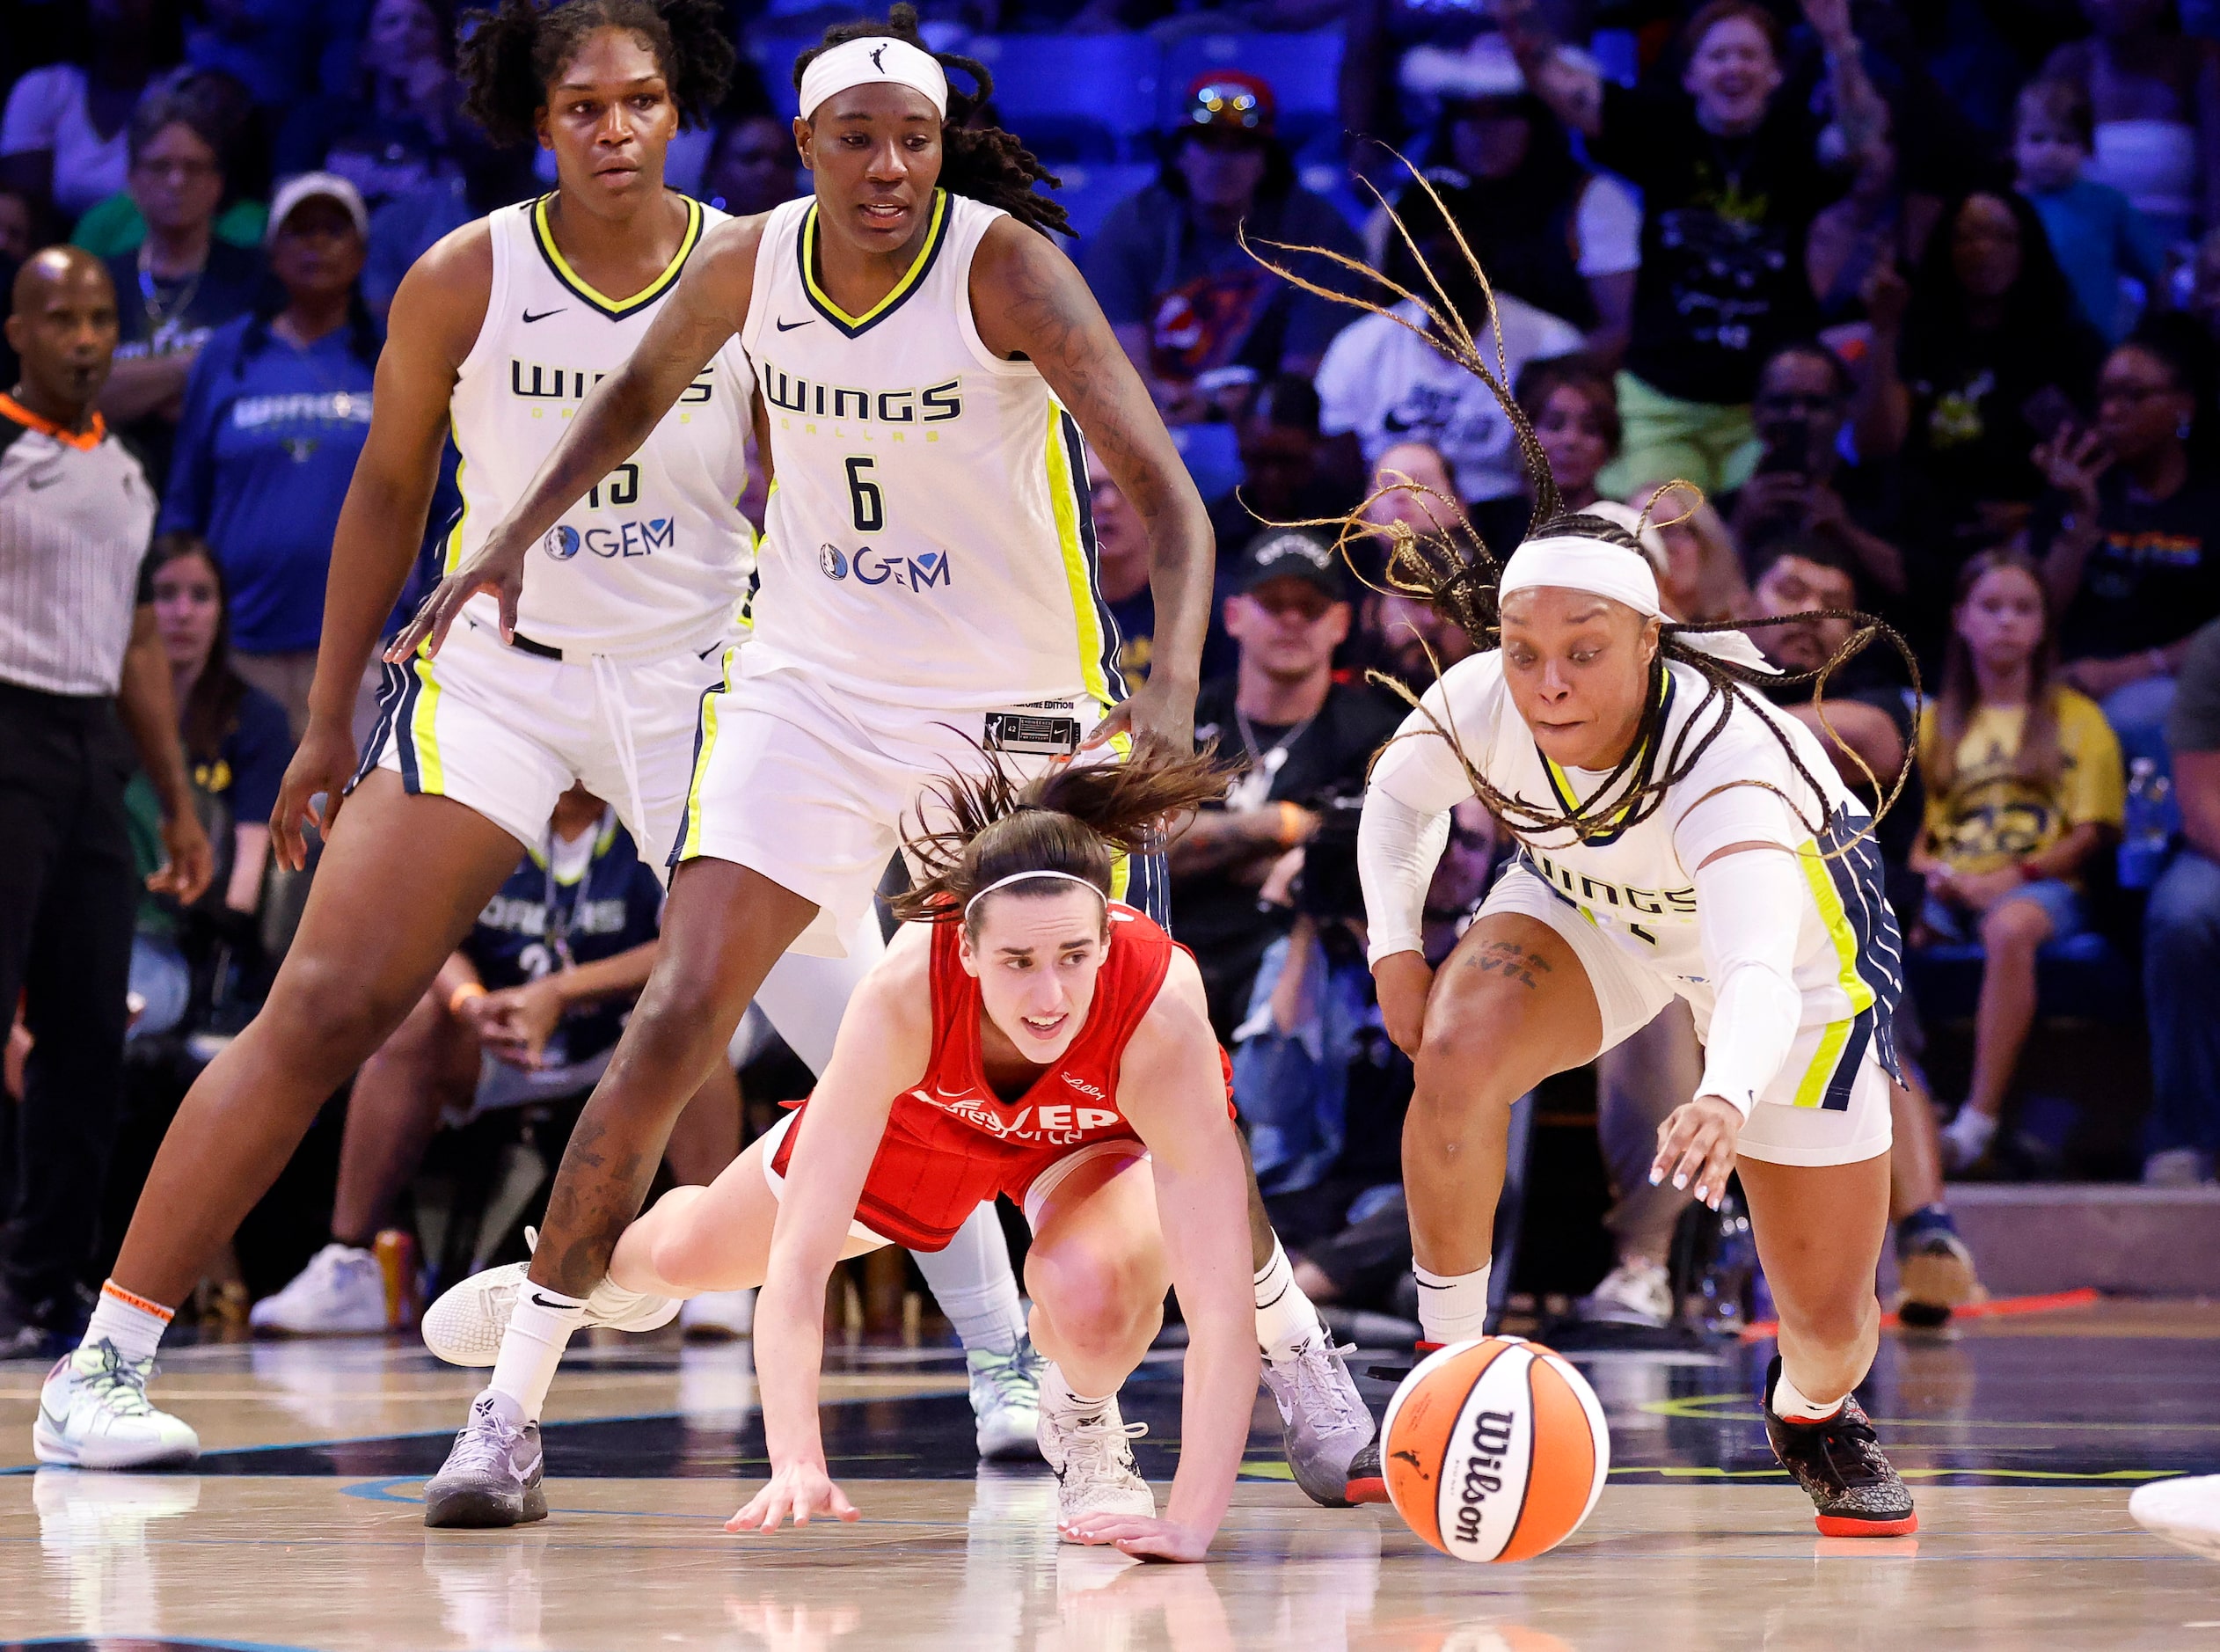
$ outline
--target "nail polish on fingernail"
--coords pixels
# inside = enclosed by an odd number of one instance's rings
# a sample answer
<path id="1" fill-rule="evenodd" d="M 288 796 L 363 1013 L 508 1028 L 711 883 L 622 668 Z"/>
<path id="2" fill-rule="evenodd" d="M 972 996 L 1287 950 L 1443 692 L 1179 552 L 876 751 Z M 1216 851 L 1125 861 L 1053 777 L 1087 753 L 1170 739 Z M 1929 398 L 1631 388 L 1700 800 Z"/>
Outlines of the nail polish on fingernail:
<path id="1" fill-rule="evenodd" d="M 1688 1186 L 1688 1178 L 1684 1173 L 1675 1176 L 1673 1180 L 1673 1184 L 1676 1190 L 1685 1190 Z"/>
<path id="2" fill-rule="evenodd" d="M 1694 1195 L 1698 1200 L 1708 1202 L 1708 1190 L 1704 1184 L 1698 1183 L 1694 1189 Z"/>
<path id="3" fill-rule="evenodd" d="M 1660 1185 L 1663 1179 L 1662 1170 L 1654 1167 L 1650 1171 L 1648 1179 L 1649 1184 L 1653 1187 Z"/>

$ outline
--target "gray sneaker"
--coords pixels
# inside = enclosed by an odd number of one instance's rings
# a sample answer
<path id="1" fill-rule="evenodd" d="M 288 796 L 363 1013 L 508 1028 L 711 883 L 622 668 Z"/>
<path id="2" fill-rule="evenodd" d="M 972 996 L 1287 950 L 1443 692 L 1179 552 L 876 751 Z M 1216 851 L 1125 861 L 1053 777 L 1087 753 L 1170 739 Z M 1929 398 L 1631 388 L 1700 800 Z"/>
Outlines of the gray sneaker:
<path id="1" fill-rule="evenodd" d="M 1286 1457 L 1298 1485 L 1313 1502 L 1325 1507 L 1345 1507 L 1360 1499 L 1352 1493 L 1352 1466 L 1376 1436 L 1376 1426 L 1346 1367 L 1345 1355 L 1353 1349 L 1337 1348 L 1324 1330 L 1289 1360 L 1266 1360 L 1261 1373 L 1282 1415 Z"/>
<path id="2" fill-rule="evenodd" d="M 522 1422 L 515 1402 L 489 1389 L 478 1394 L 442 1470 L 425 1485 L 425 1525 L 436 1528 L 504 1528 L 545 1519 L 548 1510 L 543 1486 L 540 1430 L 537 1422 Z"/>

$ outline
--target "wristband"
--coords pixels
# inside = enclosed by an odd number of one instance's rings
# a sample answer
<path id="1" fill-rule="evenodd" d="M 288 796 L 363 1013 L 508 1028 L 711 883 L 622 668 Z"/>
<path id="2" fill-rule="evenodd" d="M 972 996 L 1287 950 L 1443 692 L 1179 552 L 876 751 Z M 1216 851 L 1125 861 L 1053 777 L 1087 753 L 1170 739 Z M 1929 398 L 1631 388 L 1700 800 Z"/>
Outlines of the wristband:
<path id="1" fill-rule="evenodd" d="M 450 995 L 448 1005 L 450 1015 L 459 1015 L 463 1005 L 471 1000 L 487 996 L 487 990 L 478 982 L 470 981 L 458 985 Z"/>

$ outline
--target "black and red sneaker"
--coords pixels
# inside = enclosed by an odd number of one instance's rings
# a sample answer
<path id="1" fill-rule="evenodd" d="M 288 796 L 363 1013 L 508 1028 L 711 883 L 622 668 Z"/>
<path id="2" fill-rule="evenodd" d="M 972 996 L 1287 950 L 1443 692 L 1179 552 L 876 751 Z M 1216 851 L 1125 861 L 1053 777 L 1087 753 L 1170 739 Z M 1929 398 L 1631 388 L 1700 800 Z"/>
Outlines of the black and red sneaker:
<path id="1" fill-rule="evenodd" d="M 1347 1504 L 1384 1503 L 1391 1502 L 1384 1474 L 1379 1440 L 1376 1436 L 1348 1465 L 1344 1498 Z"/>
<path id="2" fill-rule="evenodd" d="M 1778 1355 L 1769 1365 L 1762 1402 L 1769 1441 L 1776 1457 L 1814 1501 L 1817 1530 L 1825 1537 L 1904 1537 L 1918 1531 L 1917 1517 L 1907 1488 L 1878 1445 L 1876 1434 L 1854 1396 L 1846 1397 L 1837 1414 L 1822 1422 L 1807 1423 L 1784 1420 L 1774 1413 L 1770 1401 L 1782 1368 Z"/>

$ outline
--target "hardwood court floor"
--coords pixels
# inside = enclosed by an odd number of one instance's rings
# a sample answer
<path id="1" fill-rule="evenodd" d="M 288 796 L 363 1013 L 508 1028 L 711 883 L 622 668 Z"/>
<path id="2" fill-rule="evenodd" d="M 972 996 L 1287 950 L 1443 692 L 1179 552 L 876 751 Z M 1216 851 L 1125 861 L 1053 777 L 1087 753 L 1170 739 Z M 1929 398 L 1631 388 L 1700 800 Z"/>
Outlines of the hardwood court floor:
<path id="1" fill-rule="evenodd" d="M 550 1521 L 509 1533 L 426 1532 L 417 1499 L 476 1377 L 440 1368 L 399 1339 L 180 1349 L 156 1393 L 200 1426 L 209 1450 L 195 1473 L 114 1477 L 25 1468 L 38 1367 L 0 1364 L 0 1649 L 33 1643 L 146 1652 L 166 1647 L 554 1649 L 701 1646 L 744 1652 L 873 1652 L 946 1647 L 1048 1652 L 1300 1648 L 1304 1652 L 1556 1652 L 1556 1648 L 2220 1647 L 2220 1568 L 2147 1539 L 2126 1517 L 2127 1491 L 2157 1474 L 2220 1467 L 2220 1307 L 2113 1303 L 2070 1314 L 1968 1327 L 1949 1341 L 1885 1344 L 1868 1406 L 1922 1504 L 1918 1539 L 1866 1543 L 1817 1539 L 1806 1502 L 1771 1469 L 1748 1395 L 1766 1347 L 1701 1355 L 1581 1356 L 1611 1415 L 1613 1482 L 1585 1529 L 1555 1553 L 1516 1568 L 1464 1567 L 1427 1551 L 1388 1509 L 1316 1509 L 1283 1478 L 1268 1402 L 1260 1406 L 1247 1473 L 1209 1567 L 1148 1568 L 1054 1541 L 1054 1487 L 1042 1470 L 972 1465 L 960 1363 L 941 1350 L 849 1350 L 828 1385 L 828 1449 L 865 1520 L 857 1526 L 737 1539 L 720 1527 L 763 1465 L 748 1347 L 595 1346 L 566 1365 L 549 1412 Z M 1165 1357 L 1136 1377 L 1127 1414 L 1151 1422 L 1143 1470 L 1167 1479 L 1177 1428 L 1177 1358 Z"/>

